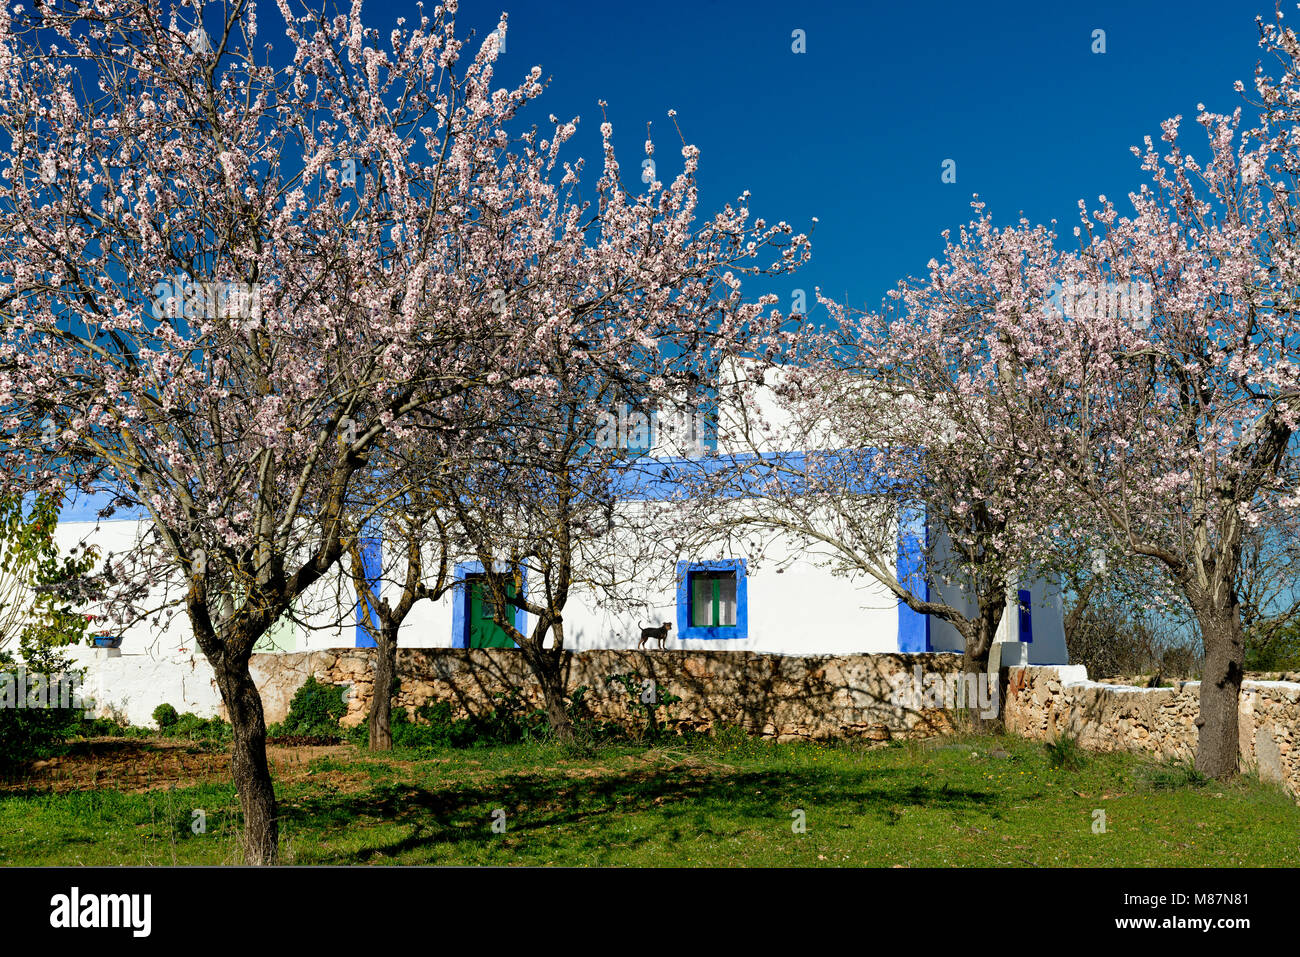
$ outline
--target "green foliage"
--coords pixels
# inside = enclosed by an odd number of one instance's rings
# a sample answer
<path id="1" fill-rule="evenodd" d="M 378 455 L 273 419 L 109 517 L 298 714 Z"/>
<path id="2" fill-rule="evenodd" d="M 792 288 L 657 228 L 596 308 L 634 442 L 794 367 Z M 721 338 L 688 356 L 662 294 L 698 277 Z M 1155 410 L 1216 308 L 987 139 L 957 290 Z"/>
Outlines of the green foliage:
<path id="1" fill-rule="evenodd" d="M 1245 638 L 1245 658 L 1244 667 L 1247 672 L 1272 672 L 1300 670 L 1300 622 L 1292 622 L 1268 633 L 1266 637 L 1254 635 L 1248 632 Z"/>
<path id="2" fill-rule="evenodd" d="M 94 548 L 74 549 L 69 557 L 62 554 L 54 538 L 62 497 L 55 495 L 38 495 L 27 508 L 20 494 L 0 494 L 0 669 L 15 675 L 20 662 L 30 680 L 40 677 L 51 687 L 82 677 L 70 670 L 71 661 L 57 650 L 84 640 L 88 620 L 78 609 L 88 600 L 91 590 L 89 575 L 98 557 Z M 0 707 L 0 763 L 23 761 L 58 753 L 67 739 L 83 731 L 84 708 L 56 707 Z"/>
<path id="3" fill-rule="evenodd" d="M 163 703 L 156 707 L 152 714 L 152 718 L 160 730 L 164 732 L 178 722 L 179 716 L 175 708 L 168 703 Z"/>
<path id="4" fill-rule="evenodd" d="M 107 717 L 97 717 L 85 721 L 79 731 L 80 736 L 86 738 L 110 737 L 117 738 L 143 738 L 155 736 L 158 732 L 148 728 L 135 726 Z"/>
<path id="5" fill-rule="evenodd" d="M 1080 770 L 1085 763 L 1082 750 L 1076 738 L 1063 734 L 1054 741 L 1045 743 L 1049 766 L 1054 769 L 1073 770 Z"/>
<path id="6" fill-rule="evenodd" d="M 165 704 L 154 710 L 154 721 L 159 722 L 159 713 L 168 708 L 175 719 L 157 729 L 136 726 L 111 718 L 97 718 L 86 720 L 78 730 L 78 736 L 86 738 L 106 737 L 119 738 L 143 738 L 162 737 L 218 745 L 229 742 L 233 735 L 231 725 L 220 717 L 202 718 L 192 713 L 177 714 L 172 706 Z"/>
<path id="7" fill-rule="evenodd" d="M 662 729 L 658 713 L 660 709 L 681 701 L 680 696 L 665 692 L 651 679 L 644 678 L 638 671 L 634 670 L 629 672 L 609 675 L 606 679 L 607 684 L 622 684 L 634 707 L 640 706 L 644 709 L 646 716 L 646 724 L 639 737 L 659 735 Z"/>
<path id="8" fill-rule="evenodd" d="M 589 715 L 585 699 L 586 695 L 590 688 L 585 684 L 574 689 L 567 697 L 566 711 L 571 721 L 579 723 L 587 719 Z"/>
<path id="9" fill-rule="evenodd" d="M 412 710 L 394 707 L 389 724 L 394 747 L 433 750 L 478 748 L 529 742 L 550 743 L 555 739 L 544 709 L 530 708 L 517 691 L 497 693 L 492 709 L 486 713 L 455 717 L 450 702 L 430 702 Z M 621 683 L 637 706 L 645 709 L 647 725 L 630 735 L 618 723 L 594 720 L 586 699 L 591 689 L 584 685 L 573 689 L 566 697 L 566 711 L 573 725 L 574 741 L 567 743 L 585 753 L 598 744 L 634 739 L 640 741 L 663 733 L 657 717 L 659 709 L 681 700 L 679 696 L 664 693 L 657 688 L 649 701 L 641 701 L 647 690 L 640 673 L 609 676 L 608 683 Z M 368 745 L 368 726 L 364 724 L 349 730 L 348 739 L 362 748 Z"/>
<path id="10" fill-rule="evenodd" d="M 523 741 L 545 739 L 549 734 L 545 712 L 539 709 L 529 709 L 517 692 L 496 694 L 494 708 L 485 714 L 455 718 L 450 702 L 430 702 L 415 709 L 413 714 L 404 708 L 394 708 L 390 722 L 394 747 L 430 750 L 465 749 L 518 743 Z M 361 746 L 368 742 L 368 728 L 362 725 L 352 730 L 350 739 Z"/>
<path id="11" fill-rule="evenodd" d="M 46 757 L 61 752 L 67 739 L 81 733 L 85 708 L 33 707 L 6 707 L 0 707 L 0 766 Z M 36 646 L 31 649 L 23 663 L 29 681 L 36 676 L 44 676 L 46 682 L 67 681 L 78 675 L 70 669 L 71 661 L 54 649 Z M 16 661 L 12 656 L 0 652 L 0 668 L 16 685 L 17 677 Z M 18 691 L 16 687 L 13 692 L 16 698 Z"/>
<path id="12" fill-rule="evenodd" d="M 87 617 L 79 610 L 94 594 L 91 574 L 99 554 L 93 547 L 73 548 L 71 555 L 63 556 L 54 538 L 62 499 L 56 495 L 38 495 L 26 511 L 20 495 L 0 495 L 0 648 L 17 646 L 25 658 L 37 648 L 58 647 L 83 641 L 87 627 Z"/>
<path id="13" fill-rule="evenodd" d="M 346 686 L 323 683 L 311 675 L 291 698 L 289 712 L 284 721 L 271 726 L 268 730 L 268 737 L 298 736 L 329 737 L 337 739 L 341 733 L 339 720 L 346 714 Z"/>
<path id="14" fill-rule="evenodd" d="M 164 737 L 177 738 L 195 741 L 224 742 L 233 739 L 232 726 L 221 717 L 203 718 L 188 712 L 179 715 L 176 722 L 162 732 Z"/>

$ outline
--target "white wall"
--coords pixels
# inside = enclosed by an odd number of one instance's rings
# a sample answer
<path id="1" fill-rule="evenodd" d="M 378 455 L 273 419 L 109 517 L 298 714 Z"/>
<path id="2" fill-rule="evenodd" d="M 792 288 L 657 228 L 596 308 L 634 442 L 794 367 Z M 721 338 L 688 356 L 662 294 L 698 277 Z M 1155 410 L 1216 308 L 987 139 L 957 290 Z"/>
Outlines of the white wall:
<path id="1" fill-rule="evenodd" d="M 677 619 L 676 589 L 671 562 L 642 568 L 644 585 L 625 600 L 609 606 L 593 590 L 576 587 L 565 611 L 566 645 L 575 650 L 636 647 L 642 624 L 674 623 L 667 647 L 797 654 L 826 654 L 897 651 L 898 647 L 898 607 L 884 588 L 864 575 L 837 576 L 821 565 L 818 553 L 785 538 L 772 538 L 763 545 L 760 556 L 713 551 L 685 556 L 694 561 L 728 558 L 748 558 L 748 637 L 743 640 L 681 640 L 678 636 L 685 623 Z M 263 642 L 264 650 L 309 650 L 356 645 L 354 594 L 346 578 L 335 574 L 318 584 L 296 604 L 304 624 L 277 628 L 278 646 Z M 1041 580 L 1032 583 L 1034 643 L 1029 647 L 1031 663 L 1066 663 L 1060 590 Z M 187 616 L 178 608 L 168 624 L 142 621 L 124 631 L 124 655 L 150 655 L 160 658 L 196 653 Z M 400 631 L 399 644 L 404 647 L 453 647 L 454 590 L 437 601 L 418 602 Z M 104 552 L 124 553 L 147 528 L 145 521 L 65 522 L 58 527 L 58 541 L 65 549 L 74 543 L 94 543 Z M 932 649 L 959 652 L 963 644 L 954 627 L 934 618 L 929 622 Z M 999 640 L 1015 640 L 1018 619 L 1013 604 L 1004 617 Z M 968 597 L 949 587 L 942 596 L 960 607 L 972 605 Z M 385 593 L 394 598 L 396 584 L 385 582 Z"/>
<path id="2" fill-rule="evenodd" d="M 259 651 L 285 651 L 354 645 L 355 614 L 347 611 L 355 606 L 355 593 L 346 577 L 335 574 L 316 584 L 295 603 L 301 623 L 293 623 L 287 618 L 277 625 L 259 645 Z M 151 591 L 149 601 L 142 604 L 152 615 L 125 628 L 104 628 L 124 637 L 123 650 L 132 654 L 147 652 L 156 655 L 184 654 L 194 648 L 190 623 L 180 602 L 183 595 L 179 576 L 174 578 L 170 589 L 159 586 Z M 74 545 L 93 545 L 99 549 L 101 562 L 111 554 L 119 556 L 133 549 L 148 531 L 151 524 L 146 520 L 118 520 L 61 522 L 56 528 L 55 541 L 65 553 Z M 96 622 L 91 630 L 100 630 L 100 623 Z"/>
<path id="3" fill-rule="evenodd" d="M 68 649 L 76 667 L 86 667 L 86 681 L 82 690 L 83 697 L 95 701 L 94 714 L 99 717 L 124 717 L 135 726 L 153 726 L 152 712 L 159 704 L 170 703 L 180 713 L 191 712 L 201 717 L 212 717 L 218 714 L 221 701 L 212 670 L 203 655 L 196 650 L 186 653 L 164 653 L 147 649 L 124 647 L 122 655 L 111 657 L 103 650 L 81 647 Z"/>
<path id="4" fill-rule="evenodd" d="M 574 651 L 637 648 L 641 624 L 673 623 L 667 649 L 738 650 L 778 654 L 888 653 L 898 650 L 898 604 L 881 585 L 862 575 L 833 575 L 815 550 L 780 537 L 767 539 L 756 554 L 714 551 L 676 557 L 673 542 L 663 542 L 663 561 L 638 563 L 633 571 L 639 588 L 615 604 L 603 603 L 592 587 L 576 587 L 565 612 L 566 646 Z M 72 650 L 76 661 L 91 668 L 87 694 L 98 699 L 100 715 L 114 710 L 136 724 L 150 724 L 153 708 L 163 701 L 207 717 L 217 713 L 219 699 L 210 668 L 194 644 L 188 618 L 179 607 L 167 627 L 144 620 L 125 630 L 121 657 L 109 657 L 86 647 Z M 676 595 L 675 558 L 697 561 L 743 558 L 747 560 L 748 635 L 745 639 L 681 640 Z M 334 573 L 297 603 L 305 625 L 279 628 L 280 650 L 309 650 L 356 646 L 355 598 L 346 578 Z M 1060 590 L 1040 580 L 1032 585 L 1034 642 L 1029 647 L 1029 659 L 1033 664 L 1066 663 Z M 424 601 L 415 606 L 399 634 L 402 647 L 453 647 L 454 591 L 436 602 Z M 56 539 L 65 550 L 75 543 L 97 545 L 103 552 L 126 553 L 147 530 L 147 521 L 61 522 Z M 931 647 L 937 651 L 961 651 L 962 643 L 954 628 L 939 620 L 930 619 Z M 1009 606 L 999 638 L 1015 640 L 1017 625 L 1015 606 Z M 955 592 L 945 598 L 969 605 L 969 599 Z M 384 586 L 391 599 L 394 582 Z"/>
<path id="5" fill-rule="evenodd" d="M 1001 620 L 995 641 L 1019 642 L 1019 617 L 1016 593 L 1020 588 L 1027 588 L 1031 593 L 1030 613 L 1033 640 L 1028 645 L 1030 664 L 1069 664 L 1063 629 L 1063 598 L 1059 582 L 1039 576 L 1026 576 L 1026 580 L 1012 590 Z M 932 590 L 931 598 L 951 605 L 967 616 L 974 616 L 978 611 L 971 588 L 962 589 L 955 583 Z M 937 651 L 964 651 L 964 642 L 956 628 L 944 620 L 932 617 L 930 624 L 931 647 Z M 942 563 L 946 557 L 947 536 L 932 530 L 936 560 Z"/>

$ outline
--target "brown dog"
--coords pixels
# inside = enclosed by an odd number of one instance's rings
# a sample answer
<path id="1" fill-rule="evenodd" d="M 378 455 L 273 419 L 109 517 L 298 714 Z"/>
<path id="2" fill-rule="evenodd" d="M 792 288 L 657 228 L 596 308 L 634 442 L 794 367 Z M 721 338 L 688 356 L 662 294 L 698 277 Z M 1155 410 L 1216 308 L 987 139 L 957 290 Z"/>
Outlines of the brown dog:
<path id="1" fill-rule="evenodd" d="M 672 627 L 672 622 L 666 622 L 655 628 L 647 627 L 642 624 L 642 628 L 641 635 L 638 647 L 644 647 L 648 639 L 654 639 L 659 641 L 661 650 L 663 650 L 669 631 Z"/>

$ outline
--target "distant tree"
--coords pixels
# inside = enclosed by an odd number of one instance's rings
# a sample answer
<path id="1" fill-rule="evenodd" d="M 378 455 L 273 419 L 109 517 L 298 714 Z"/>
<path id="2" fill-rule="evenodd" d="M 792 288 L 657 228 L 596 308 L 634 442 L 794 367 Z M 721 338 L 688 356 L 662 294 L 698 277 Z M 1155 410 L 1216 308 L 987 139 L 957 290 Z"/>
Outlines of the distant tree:
<path id="1" fill-rule="evenodd" d="M 54 538 L 62 499 L 56 494 L 33 495 L 29 509 L 20 494 L 11 493 L 0 498 L 0 652 L 14 653 L 79 643 L 84 637 L 88 622 L 83 609 L 98 593 L 98 583 L 94 571 L 99 551 L 92 546 L 75 545 L 64 555 Z"/>
<path id="2" fill-rule="evenodd" d="M 404 470 L 399 473 L 409 481 L 403 489 L 365 509 L 366 517 L 345 527 L 346 568 L 357 599 L 358 617 L 363 628 L 375 642 L 376 654 L 370 711 L 368 715 L 369 747 L 373 750 L 392 749 L 391 713 L 394 691 L 397 684 L 397 657 L 399 630 L 419 601 L 438 601 L 454 584 L 449 568 L 455 546 L 448 527 L 447 510 L 440 505 L 440 498 L 429 489 L 408 483 L 419 472 Z M 372 538 L 365 534 L 367 526 L 382 533 Z"/>

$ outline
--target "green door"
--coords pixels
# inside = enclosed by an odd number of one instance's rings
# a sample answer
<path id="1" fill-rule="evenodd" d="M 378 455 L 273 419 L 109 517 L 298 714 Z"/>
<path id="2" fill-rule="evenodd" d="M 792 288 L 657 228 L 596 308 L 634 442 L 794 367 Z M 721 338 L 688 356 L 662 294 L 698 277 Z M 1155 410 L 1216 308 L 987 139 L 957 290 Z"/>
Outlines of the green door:
<path id="1" fill-rule="evenodd" d="M 490 592 L 482 578 L 470 577 L 469 582 L 470 586 L 468 623 L 469 633 L 468 647 L 473 648 L 515 648 L 515 643 L 495 620 L 494 609 L 490 597 Z M 515 593 L 515 587 L 513 583 L 507 583 L 507 595 L 513 599 Z"/>

